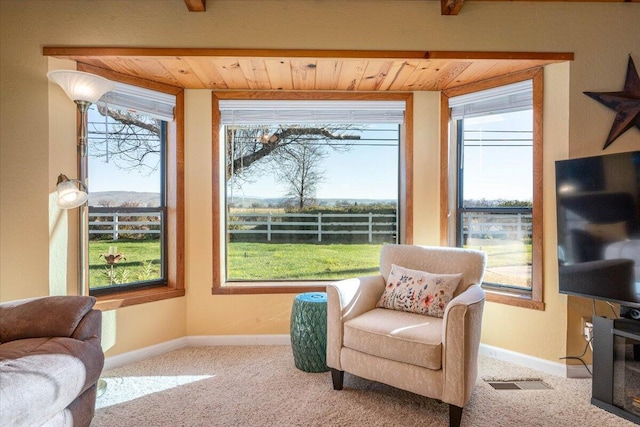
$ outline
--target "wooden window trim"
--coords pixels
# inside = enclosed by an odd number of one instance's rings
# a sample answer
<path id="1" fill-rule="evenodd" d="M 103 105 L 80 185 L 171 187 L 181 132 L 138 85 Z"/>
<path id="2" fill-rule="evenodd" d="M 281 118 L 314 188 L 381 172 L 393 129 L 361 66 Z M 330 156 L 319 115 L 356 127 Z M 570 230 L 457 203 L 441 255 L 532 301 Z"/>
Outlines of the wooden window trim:
<path id="1" fill-rule="evenodd" d="M 443 91 L 441 95 L 441 133 L 440 142 L 441 146 L 440 203 L 440 235 L 441 245 L 449 245 L 449 204 L 448 200 L 449 188 L 449 170 L 450 166 L 449 151 L 450 146 L 449 135 L 450 111 L 448 104 L 448 98 L 468 93 L 480 91 L 529 79 L 533 81 L 533 210 L 532 260 L 532 293 L 523 294 L 514 292 L 485 288 L 487 301 L 514 306 L 544 311 L 543 287 L 543 159 L 543 68 L 535 68 L 530 70 L 479 82 Z"/>
<path id="2" fill-rule="evenodd" d="M 184 246 L 184 89 L 135 77 L 84 64 L 78 62 L 77 69 L 104 77 L 108 79 L 174 95 L 176 96 L 175 121 L 167 123 L 166 178 L 166 232 L 167 236 L 166 245 L 167 280 L 165 285 L 143 289 L 136 289 L 97 296 L 96 308 L 102 310 L 108 310 L 172 298 L 185 296 L 184 277 L 185 273 Z"/>
<path id="3" fill-rule="evenodd" d="M 212 258 L 213 273 L 212 294 L 293 294 L 302 292 L 325 291 L 327 281 L 298 282 L 294 281 L 280 282 L 234 282 L 230 284 L 224 282 L 222 263 L 224 262 L 222 240 L 225 236 L 222 230 L 222 220 L 218 203 L 221 199 L 221 191 L 220 148 L 222 143 L 219 136 L 220 122 L 219 101 L 225 99 L 299 100 L 369 100 L 376 101 L 400 100 L 405 101 L 405 122 L 401 129 L 401 134 L 404 142 L 400 148 L 400 183 L 404 191 L 399 194 L 404 232 L 404 242 L 410 245 L 413 241 L 413 93 L 377 93 L 311 92 L 222 92 L 213 91 L 212 96 L 212 196 L 213 203 L 212 218 L 213 235 L 212 246 Z"/>

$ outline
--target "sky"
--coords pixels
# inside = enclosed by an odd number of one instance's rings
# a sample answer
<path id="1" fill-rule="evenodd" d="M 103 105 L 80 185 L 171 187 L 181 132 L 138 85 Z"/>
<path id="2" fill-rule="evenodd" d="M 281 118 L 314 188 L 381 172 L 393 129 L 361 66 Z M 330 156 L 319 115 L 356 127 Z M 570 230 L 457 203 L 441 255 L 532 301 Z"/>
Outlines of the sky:
<path id="1" fill-rule="evenodd" d="M 532 121 L 531 110 L 527 111 L 465 119 L 465 131 L 483 131 L 469 133 L 469 137 L 474 138 L 473 147 L 465 148 L 464 163 L 464 200 L 472 199 L 477 200 L 481 199 L 494 200 L 499 199 L 512 200 L 533 200 L 533 164 L 531 134 Z M 514 134 L 496 133 L 488 130 L 502 131 L 518 129 L 526 132 Z M 512 142 L 496 141 L 505 138 L 526 140 L 514 145 Z"/>
<path id="2" fill-rule="evenodd" d="M 325 178 L 318 187 L 316 198 L 361 199 L 397 199 L 398 147 L 382 146 L 398 142 L 373 140 L 374 139 L 397 137 L 397 125 L 368 125 L 369 131 L 364 131 L 360 141 L 354 141 L 352 149 L 343 153 L 329 150 L 330 156 L 322 161 L 322 168 L 326 171 Z M 159 192 L 159 175 L 155 174 L 150 176 L 133 171 L 120 170 L 113 162 L 105 162 L 105 158 L 99 158 L 89 155 L 89 178 L 90 192 L 117 191 Z M 245 197 L 280 198 L 286 194 L 286 187 L 277 182 L 275 175 L 256 178 L 254 183 L 244 183 L 242 190 L 234 189 L 234 197 Z M 89 121 L 100 122 L 105 119 L 96 112 L 90 112 Z M 373 130 L 381 127 L 392 131 L 380 132 Z M 376 146 L 357 147 L 357 144 L 372 144 Z"/>
<path id="3" fill-rule="evenodd" d="M 398 133 L 398 125 L 371 125 L 362 133 L 360 141 L 352 141 L 350 151 L 337 151 L 328 149 L 329 157 L 322 160 L 321 169 L 325 171 L 324 178 L 317 188 L 316 199 L 397 199 L 398 155 L 397 137 Z M 240 191 L 234 189 L 234 197 L 243 197 L 252 198 L 256 197 L 271 198 L 283 197 L 287 192 L 286 186 L 279 183 L 274 175 L 264 176 L 252 183 L 245 183 Z M 396 138 L 392 141 L 382 141 L 382 139 Z M 390 144 L 395 146 L 386 146 Z"/>
<path id="4" fill-rule="evenodd" d="M 104 158 L 95 157 L 92 147 L 89 154 L 89 192 L 117 191 L 128 191 L 151 192 L 160 193 L 160 177 L 158 173 L 149 175 L 146 170 L 142 173 L 138 171 L 127 171 L 120 168 L 112 161 L 107 162 Z M 94 123 L 104 123 L 104 118 L 95 110 L 96 106 L 92 105 L 89 111 L 88 118 L 89 123 L 88 130 L 90 139 L 95 129 Z M 151 164 L 156 164 L 157 156 L 150 160 Z"/>
<path id="5" fill-rule="evenodd" d="M 396 199 L 398 191 L 398 148 L 383 146 L 390 141 L 376 141 L 377 138 L 389 138 L 390 133 L 397 137 L 397 125 L 369 125 L 368 130 L 363 132 L 361 141 L 355 141 L 351 150 L 344 152 L 330 151 L 330 156 L 323 160 L 322 168 L 326 171 L 325 178 L 318 187 L 316 199 Z M 465 179 L 465 199 L 509 199 L 532 200 L 532 160 L 529 147 L 491 147 L 496 135 L 486 132 L 486 128 L 499 129 L 504 127 L 504 115 L 497 115 L 465 120 L 466 130 L 485 129 L 482 133 L 475 134 L 481 147 L 468 147 L 465 152 L 465 175 L 474 179 Z M 159 192 L 159 174 L 150 175 L 121 170 L 113 163 L 89 156 L 89 192 L 121 191 Z M 245 183 L 241 190 L 234 189 L 233 197 L 253 197 L 272 198 L 283 197 L 286 193 L 286 188 L 278 182 L 274 175 L 268 175 L 249 183 Z M 511 113 L 517 122 L 531 123 L 530 113 Z M 90 112 L 89 121 L 104 121 L 103 117 L 96 112 Z M 378 127 L 390 127 L 394 132 L 375 132 Z M 364 147 L 357 144 L 373 144 Z"/>

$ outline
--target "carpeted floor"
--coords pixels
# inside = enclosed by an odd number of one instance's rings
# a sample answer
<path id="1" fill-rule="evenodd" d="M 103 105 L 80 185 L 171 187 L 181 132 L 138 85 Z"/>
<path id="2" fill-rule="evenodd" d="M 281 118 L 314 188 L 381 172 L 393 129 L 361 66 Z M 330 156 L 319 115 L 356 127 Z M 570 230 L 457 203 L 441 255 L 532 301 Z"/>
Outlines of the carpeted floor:
<path id="1" fill-rule="evenodd" d="M 307 373 L 296 369 L 290 346 L 231 346 L 227 347 L 190 347 L 104 372 L 103 377 L 109 383 L 106 393 L 98 399 L 96 413 L 92 426 L 354 426 L 448 426 L 448 406 L 437 401 L 345 374 L 344 390 L 333 391 L 329 373 Z M 463 413 L 462 426 L 611 426 L 622 427 L 634 424 L 589 404 L 592 380 L 562 378 L 481 356 L 478 382 L 470 401 Z M 486 381 L 541 380 L 552 389 L 546 390 L 495 390 Z"/>

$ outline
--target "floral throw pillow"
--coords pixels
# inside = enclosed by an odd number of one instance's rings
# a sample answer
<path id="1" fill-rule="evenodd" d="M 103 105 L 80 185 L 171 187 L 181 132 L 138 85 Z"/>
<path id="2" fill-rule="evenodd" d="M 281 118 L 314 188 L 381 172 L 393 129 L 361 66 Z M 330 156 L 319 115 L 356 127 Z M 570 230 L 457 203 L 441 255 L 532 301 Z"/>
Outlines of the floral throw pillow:
<path id="1" fill-rule="evenodd" d="M 443 317 L 446 306 L 451 300 L 456 289 L 462 278 L 462 274 L 434 274 L 422 271 L 413 270 L 392 264 L 385 290 L 377 304 L 378 307 L 415 313 L 436 317 Z"/>

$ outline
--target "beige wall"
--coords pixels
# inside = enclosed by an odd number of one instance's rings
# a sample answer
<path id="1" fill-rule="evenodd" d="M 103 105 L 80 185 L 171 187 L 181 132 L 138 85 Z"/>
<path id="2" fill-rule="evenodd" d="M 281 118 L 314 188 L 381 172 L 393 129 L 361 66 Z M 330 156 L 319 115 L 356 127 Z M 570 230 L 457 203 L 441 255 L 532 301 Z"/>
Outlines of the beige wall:
<path id="1" fill-rule="evenodd" d="M 518 343 L 506 348 L 533 356 L 555 361 L 571 352 L 566 348 L 566 333 L 567 329 L 566 314 L 567 298 L 558 293 L 556 248 L 555 197 L 554 160 L 567 157 L 569 125 L 569 62 L 546 67 L 544 77 L 543 138 L 544 142 L 543 161 L 543 229 L 544 265 L 543 290 L 545 311 L 527 310 L 488 302 L 483 321 L 482 343 L 504 348 L 504 342 Z"/>
<path id="2" fill-rule="evenodd" d="M 612 112 L 583 95 L 582 91 L 621 91 L 629 52 L 640 64 L 640 8 L 639 4 L 490 2 L 467 2 L 458 16 L 440 17 L 439 2 L 408 1 L 241 1 L 223 0 L 209 3 L 207 13 L 189 13 L 181 0 L 87 2 L 78 0 L 38 1 L 0 1 L 0 198 L 0 301 L 73 291 L 75 214 L 58 213 L 49 203 L 58 172 L 75 173 L 74 107 L 55 86 L 48 84 L 45 74 L 49 68 L 68 67 L 67 63 L 42 57 L 42 46 L 111 46 L 258 48 L 519 51 L 562 51 L 575 53 L 575 62 L 547 67 L 545 74 L 545 293 L 546 311 L 535 311 L 487 303 L 482 338 L 485 343 L 553 361 L 573 351 L 577 344 L 573 330 L 585 307 L 570 303 L 557 293 L 553 192 L 553 159 L 599 153 L 613 119 Z M 113 355 L 187 335 L 236 334 L 287 334 L 292 295 L 244 296 L 211 296 L 211 233 L 210 92 L 193 90 L 186 93 L 186 297 L 122 309 L 105 314 L 105 348 Z M 415 243 L 437 244 L 438 228 L 439 95 L 421 92 L 415 96 Z M 620 138 L 607 152 L 640 149 L 640 132 L 633 128 Z"/>

